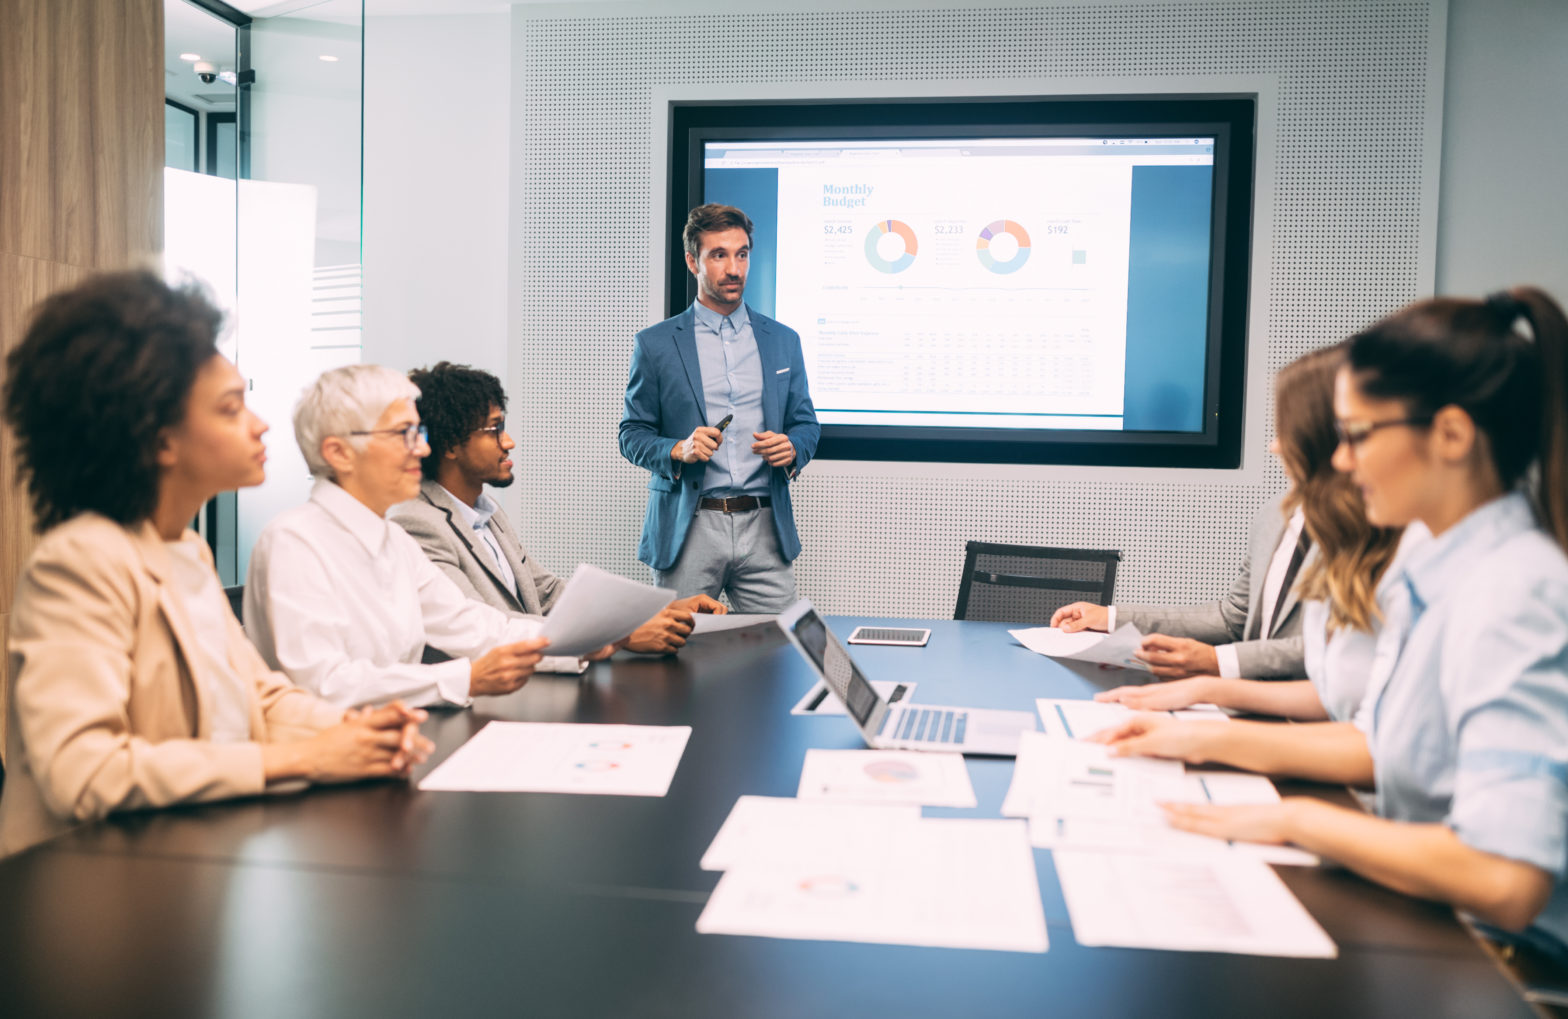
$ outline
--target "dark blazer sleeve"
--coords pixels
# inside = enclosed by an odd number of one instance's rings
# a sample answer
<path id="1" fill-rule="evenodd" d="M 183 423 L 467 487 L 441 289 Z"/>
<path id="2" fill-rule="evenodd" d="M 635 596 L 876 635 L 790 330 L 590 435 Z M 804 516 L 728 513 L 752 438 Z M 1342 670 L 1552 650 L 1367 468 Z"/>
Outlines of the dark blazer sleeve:
<path id="1" fill-rule="evenodd" d="M 671 458 L 671 452 L 680 438 L 670 438 L 661 434 L 663 423 L 659 358 L 650 349 L 650 330 L 637 335 L 633 350 L 622 418 L 619 427 L 619 444 L 622 455 L 632 463 L 670 481 L 677 480 L 679 464 Z"/>
<path id="2" fill-rule="evenodd" d="M 796 477 L 813 457 L 820 439 L 820 428 L 810 394 L 799 335 L 794 331 L 789 329 L 791 367 L 789 388 L 784 410 L 784 431 L 789 437 L 797 457 L 790 467 L 790 478 Z"/>

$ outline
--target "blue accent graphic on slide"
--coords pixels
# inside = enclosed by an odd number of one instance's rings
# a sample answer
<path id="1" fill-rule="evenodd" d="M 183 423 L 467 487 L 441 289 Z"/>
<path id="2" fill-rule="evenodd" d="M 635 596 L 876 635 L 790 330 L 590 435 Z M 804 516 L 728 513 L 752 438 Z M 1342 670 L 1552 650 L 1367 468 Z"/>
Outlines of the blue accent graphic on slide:
<path id="1" fill-rule="evenodd" d="M 776 317 L 778 212 L 778 168 L 709 168 L 704 171 L 704 197 L 706 202 L 732 205 L 744 211 L 753 221 L 752 251 L 744 300 L 749 307 L 769 317 Z"/>
<path id="2" fill-rule="evenodd" d="M 1133 167 L 1123 429 L 1128 430 L 1202 432 L 1203 408 L 1208 309 L 1212 167 L 1205 165 L 1157 165 Z"/>

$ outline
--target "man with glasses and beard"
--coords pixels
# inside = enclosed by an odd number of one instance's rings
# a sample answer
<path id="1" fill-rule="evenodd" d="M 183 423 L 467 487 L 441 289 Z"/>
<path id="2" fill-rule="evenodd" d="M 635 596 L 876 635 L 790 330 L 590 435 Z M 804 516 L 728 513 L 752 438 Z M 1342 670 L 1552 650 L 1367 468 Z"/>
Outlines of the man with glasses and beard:
<path id="1" fill-rule="evenodd" d="M 484 487 L 508 488 L 514 479 L 511 451 L 517 446 L 505 427 L 506 397 L 498 378 L 488 372 L 443 361 L 429 368 L 415 369 L 408 377 L 418 389 L 417 411 L 427 430 L 429 450 L 423 461 L 418 497 L 393 507 L 388 516 L 414 538 L 429 559 L 469 597 L 512 615 L 544 616 L 565 589 L 565 582 L 527 553 L 506 515 Z M 624 641 L 627 649 L 649 653 L 672 653 L 681 648 L 692 629 L 694 612 L 725 612 L 721 603 L 702 595 L 676 601 L 640 627 Z M 576 671 L 576 660 L 543 659 L 538 669 Z"/>

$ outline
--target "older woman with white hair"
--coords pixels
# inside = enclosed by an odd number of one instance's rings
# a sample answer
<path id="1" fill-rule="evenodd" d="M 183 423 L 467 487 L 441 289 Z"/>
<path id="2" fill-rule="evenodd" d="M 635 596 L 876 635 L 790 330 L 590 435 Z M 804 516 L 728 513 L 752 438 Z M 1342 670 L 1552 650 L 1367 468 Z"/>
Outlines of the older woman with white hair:
<path id="1" fill-rule="evenodd" d="M 377 365 L 352 365 L 325 372 L 304 394 L 294 413 L 295 437 L 316 482 L 308 502 L 278 515 L 260 534 L 253 549 L 245 594 L 244 614 L 247 633 L 268 663 L 302 687 L 339 706 L 377 705 L 399 699 L 411 705 L 467 704 L 472 696 L 507 694 L 522 686 L 541 660 L 540 621 L 511 617 L 465 596 L 386 515 L 390 507 L 418 495 L 422 458 L 429 452 L 414 401 L 420 393 L 405 375 Z M 434 665 L 421 662 L 427 645 L 454 657 Z"/>

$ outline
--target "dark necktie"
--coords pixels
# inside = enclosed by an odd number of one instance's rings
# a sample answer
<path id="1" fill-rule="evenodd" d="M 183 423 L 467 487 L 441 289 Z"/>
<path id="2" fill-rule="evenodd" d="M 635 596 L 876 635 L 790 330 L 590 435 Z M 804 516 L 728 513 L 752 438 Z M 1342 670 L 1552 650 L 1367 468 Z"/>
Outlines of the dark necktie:
<path id="1" fill-rule="evenodd" d="M 1294 586 L 1298 573 L 1311 542 L 1310 538 L 1303 528 L 1290 560 L 1269 621 L 1270 630 L 1277 629 L 1282 621 L 1282 609 Z M 1270 634 L 1260 633 L 1259 639 L 1269 639 Z"/>

